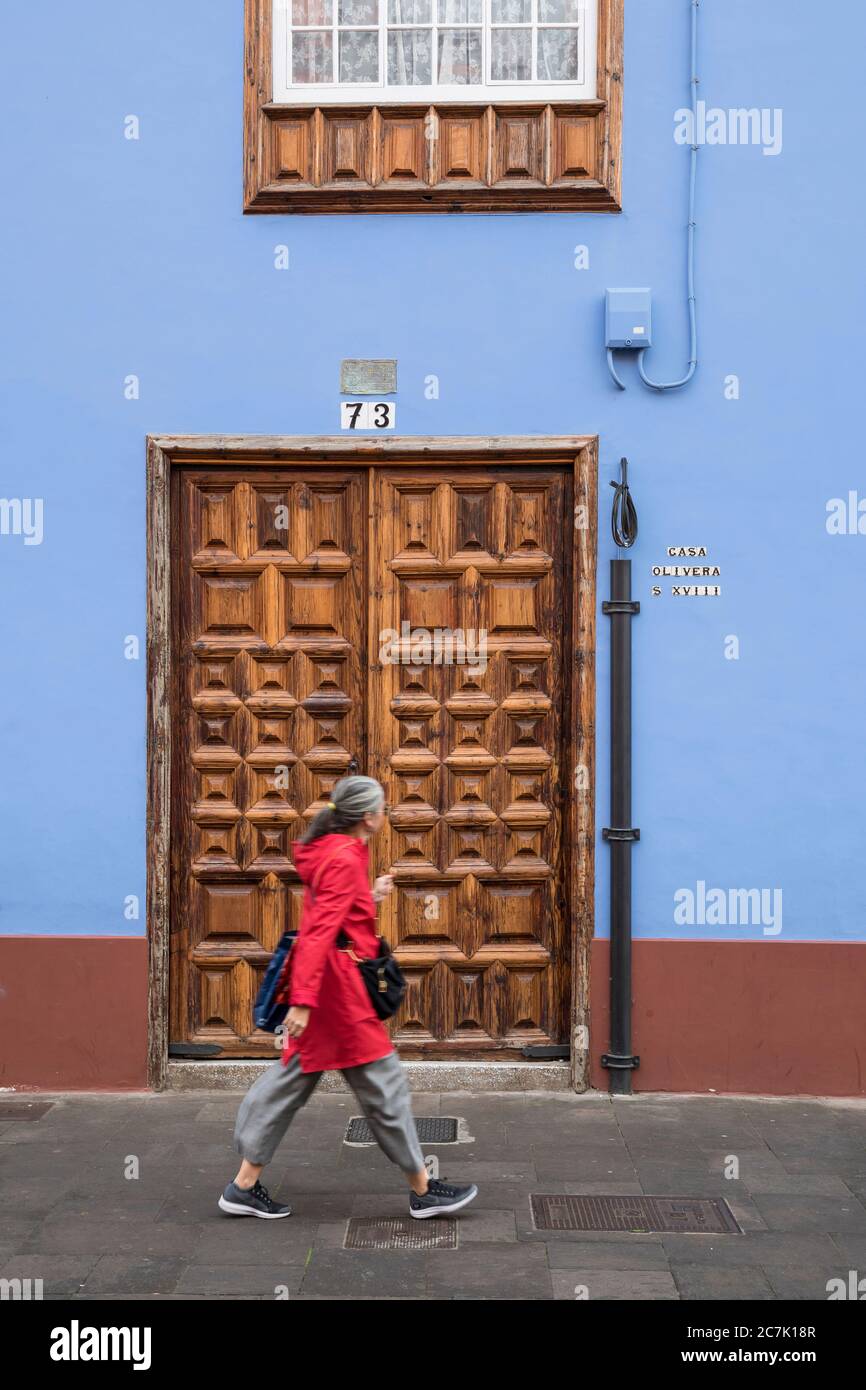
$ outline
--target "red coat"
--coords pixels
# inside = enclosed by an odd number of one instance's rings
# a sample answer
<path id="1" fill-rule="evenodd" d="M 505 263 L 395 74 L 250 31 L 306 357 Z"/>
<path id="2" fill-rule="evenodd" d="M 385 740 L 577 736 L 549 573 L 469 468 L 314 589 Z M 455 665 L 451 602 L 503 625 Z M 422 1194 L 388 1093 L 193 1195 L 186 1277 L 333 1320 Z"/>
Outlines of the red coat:
<path id="1" fill-rule="evenodd" d="M 297 843 L 294 847 L 294 863 L 305 886 L 315 879 L 314 890 L 307 887 L 298 937 L 289 958 L 287 997 L 292 1005 L 312 1007 L 309 1021 L 300 1039 L 286 1038 L 282 1056 L 283 1063 L 299 1052 L 302 1072 L 333 1070 L 360 1065 L 384 1057 L 394 1050 L 389 1034 L 373 1008 L 356 963 L 335 945 L 341 927 L 352 941 L 355 954 L 365 958 L 378 954 L 379 942 L 376 933 L 376 910 L 368 880 L 368 846 L 356 837 L 330 833 L 309 844 Z"/>

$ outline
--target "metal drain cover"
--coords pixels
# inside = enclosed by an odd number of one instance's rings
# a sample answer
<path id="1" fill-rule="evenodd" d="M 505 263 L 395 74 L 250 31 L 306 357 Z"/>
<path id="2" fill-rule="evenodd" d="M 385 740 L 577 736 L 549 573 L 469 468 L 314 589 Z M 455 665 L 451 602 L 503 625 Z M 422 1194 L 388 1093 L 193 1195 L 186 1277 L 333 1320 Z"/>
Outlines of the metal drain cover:
<path id="1" fill-rule="evenodd" d="M 418 1140 L 423 1143 L 434 1144 L 456 1143 L 458 1139 L 458 1122 L 456 1118 L 448 1117 L 418 1117 L 415 1121 Z M 375 1137 L 366 1119 L 354 1116 L 349 1122 L 344 1143 L 375 1143 Z"/>
<path id="2" fill-rule="evenodd" d="M 9 1101 L 0 1103 L 0 1121 L 7 1121 L 11 1120 L 20 1121 L 33 1121 L 41 1119 L 54 1105 L 50 1102 L 33 1102 Z"/>
<path id="3" fill-rule="evenodd" d="M 530 1199 L 535 1227 L 540 1230 L 621 1232 L 645 1234 L 656 1232 L 698 1234 L 702 1233 L 725 1234 L 742 1232 L 724 1199 L 659 1196 L 589 1196 L 533 1194 Z"/>
<path id="4" fill-rule="evenodd" d="M 345 1249 L 380 1250 L 407 1250 L 456 1249 L 458 1245 L 458 1222 L 446 1218 L 419 1221 L 409 1217 L 359 1217 L 349 1219 L 344 1242 Z"/>

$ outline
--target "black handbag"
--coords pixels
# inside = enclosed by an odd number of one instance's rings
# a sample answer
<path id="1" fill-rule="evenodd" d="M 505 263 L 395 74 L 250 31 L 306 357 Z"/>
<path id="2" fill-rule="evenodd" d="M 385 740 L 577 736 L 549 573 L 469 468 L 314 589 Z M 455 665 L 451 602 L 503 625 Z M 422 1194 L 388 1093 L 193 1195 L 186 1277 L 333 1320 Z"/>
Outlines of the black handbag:
<path id="1" fill-rule="evenodd" d="M 406 992 L 407 982 L 385 938 L 379 937 L 380 946 L 378 956 L 371 958 L 358 957 L 351 948 L 349 938 L 341 931 L 338 938 L 338 948 L 345 951 L 356 963 L 374 1009 L 380 1018 L 387 1019 L 396 1013 Z"/>

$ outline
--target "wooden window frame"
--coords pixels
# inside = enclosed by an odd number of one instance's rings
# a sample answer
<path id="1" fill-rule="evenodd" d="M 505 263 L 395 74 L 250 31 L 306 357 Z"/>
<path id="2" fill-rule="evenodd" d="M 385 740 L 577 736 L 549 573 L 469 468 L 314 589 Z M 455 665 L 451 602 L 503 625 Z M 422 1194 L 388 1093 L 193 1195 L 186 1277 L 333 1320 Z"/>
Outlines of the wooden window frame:
<path id="1" fill-rule="evenodd" d="M 532 102 L 451 101 L 436 103 L 283 104 L 272 101 L 272 0 L 245 0 L 244 211 L 250 213 L 609 211 L 621 211 L 623 0 L 598 0 L 597 100 L 575 102 L 543 100 Z"/>
<path id="2" fill-rule="evenodd" d="M 579 1092 L 590 1087 L 588 1035 L 590 951 L 594 930 L 595 816 L 595 674 L 597 586 L 598 436 L 420 437 L 349 439 L 342 436 L 150 436 L 147 440 L 147 810 L 148 1084 L 156 1091 L 169 1085 L 169 981 L 172 734 L 171 730 L 172 644 L 171 639 L 172 473 L 178 466 L 261 465 L 285 464 L 314 472 L 339 464 L 356 468 L 401 465 L 455 469 L 506 464 L 527 466 L 556 464 L 572 470 L 575 508 L 571 570 L 573 578 L 571 671 L 568 732 L 574 767 L 562 768 L 563 835 L 569 847 L 569 879 L 562 885 L 568 896 L 571 926 L 571 1085 Z"/>

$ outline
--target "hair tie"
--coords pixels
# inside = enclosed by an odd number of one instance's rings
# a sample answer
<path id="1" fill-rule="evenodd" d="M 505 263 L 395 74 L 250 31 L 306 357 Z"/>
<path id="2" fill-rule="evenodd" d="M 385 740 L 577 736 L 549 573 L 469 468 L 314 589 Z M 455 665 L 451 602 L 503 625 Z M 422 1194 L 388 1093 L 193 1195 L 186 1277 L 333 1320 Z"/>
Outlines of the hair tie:
<path id="1" fill-rule="evenodd" d="M 336 810 L 336 804 L 332 801 L 327 801 L 327 808 L 332 810 Z"/>

